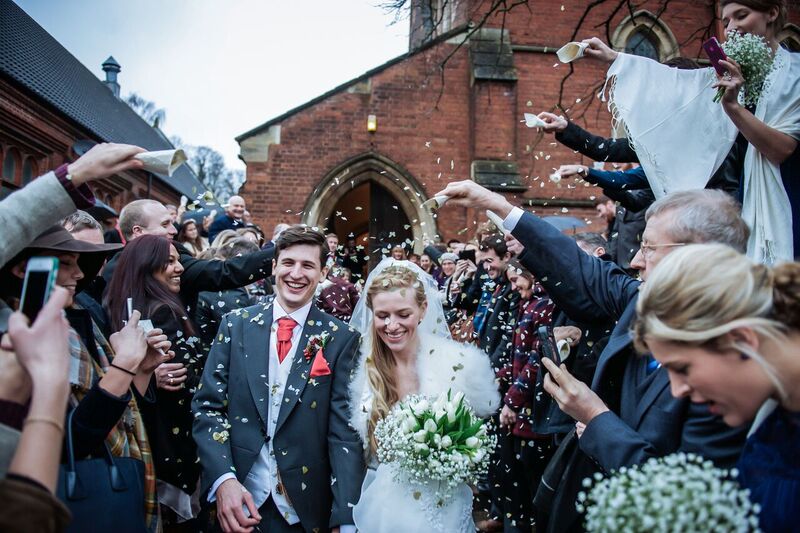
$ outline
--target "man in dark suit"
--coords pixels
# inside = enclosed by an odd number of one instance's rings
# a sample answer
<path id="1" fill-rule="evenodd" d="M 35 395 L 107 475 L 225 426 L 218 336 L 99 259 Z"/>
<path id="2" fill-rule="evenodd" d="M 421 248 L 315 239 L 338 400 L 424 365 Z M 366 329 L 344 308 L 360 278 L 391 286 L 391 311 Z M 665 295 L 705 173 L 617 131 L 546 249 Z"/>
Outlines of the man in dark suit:
<path id="1" fill-rule="evenodd" d="M 583 477 L 598 471 L 607 472 L 679 451 L 697 453 L 724 467 L 734 466 L 746 436 L 746 428 L 728 428 L 719 417 L 711 414 L 706 405 L 671 397 L 668 375 L 650 356 L 636 356 L 629 331 L 634 318 L 640 281 L 629 276 L 616 265 L 585 254 L 574 241 L 534 215 L 511 205 L 503 196 L 489 191 L 470 181 L 450 183 L 440 194 L 449 196 L 451 204 L 490 209 L 504 218 L 504 227 L 526 247 L 519 259 L 542 283 L 555 303 L 573 320 L 594 321 L 604 318 L 618 320 L 608 343 L 600 356 L 591 388 L 570 375 L 565 366 L 557 367 L 547 359 L 543 363 L 550 374 L 545 379 L 545 390 L 554 397 L 563 411 L 577 421 L 578 445 L 569 459 L 556 487 L 552 507 L 538 512 L 550 512 L 547 531 L 567 531 L 579 529 L 581 520 L 574 507 Z M 722 191 L 698 190 L 670 194 L 649 208 L 641 249 L 631 264 L 644 280 L 661 259 L 676 247 L 699 242 L 721 242 L 744 252 L 749 231 L 739 213 L 739 205 Z M 539 523 L 536 530 L 545 531 L 544 524 Z"/>
<path id="2" fill-rule="evenodd" d="M 258 525 L 263 532 L 353 531 L 352 508 L 358 500 L 365 471 L 362 446 L 357 434 L 349 426 L 348 387 L 359 344 L 360 334 L 313 306 L 314 291 L 325 274 L 326 244 L 323 234 L 299 224 L 284 231 L 276 242 L 274 267 L 277 291 L 273 304 L 249 307 L 224 317 L 192 405 L 196 415 L 193 432 L 203 470 L 202 493 L 216 503 L 218 524 L 224 532 L 238 531 Z"/>

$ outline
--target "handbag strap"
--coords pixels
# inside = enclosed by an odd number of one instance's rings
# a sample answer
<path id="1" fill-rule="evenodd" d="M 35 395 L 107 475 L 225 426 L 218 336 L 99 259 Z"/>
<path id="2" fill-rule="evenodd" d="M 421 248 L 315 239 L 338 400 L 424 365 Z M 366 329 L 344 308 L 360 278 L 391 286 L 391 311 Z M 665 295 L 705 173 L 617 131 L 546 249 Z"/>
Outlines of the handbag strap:
<path id="1" fill-rule="evenodd" d="M 73 436 L 73 426 L 72 424 L 73 416 L 77 407 L 75 407 L 68 413 L 66 423 L 66 437 L 67 459 L 67 472 L 76 472 L 75 462 L 75 458 Z M 110 467 L 115 467 L 116 465 L 112 453 L 107 443 L 104 438 L 103 444 L 104 452 L 104 458 Z"/>

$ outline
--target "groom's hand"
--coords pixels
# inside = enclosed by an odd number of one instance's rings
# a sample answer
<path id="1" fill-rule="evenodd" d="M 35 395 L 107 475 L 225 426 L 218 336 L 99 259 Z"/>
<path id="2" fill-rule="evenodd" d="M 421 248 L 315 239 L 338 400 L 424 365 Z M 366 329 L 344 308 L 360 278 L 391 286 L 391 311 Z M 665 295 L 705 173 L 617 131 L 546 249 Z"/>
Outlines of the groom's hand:
<path id="1" fill-rule="evenodd" d="M 252 496 L 237 480 L 232 478 L 225 481 L 219 486 L 216 492 L 217 508 L 217 519 L 222 530 L 226 533 L 250 533 L 257 524 L 262 520 L 254 503 Z M 243 508 L 246 504 L 250 517 L 245 516 Z"/>

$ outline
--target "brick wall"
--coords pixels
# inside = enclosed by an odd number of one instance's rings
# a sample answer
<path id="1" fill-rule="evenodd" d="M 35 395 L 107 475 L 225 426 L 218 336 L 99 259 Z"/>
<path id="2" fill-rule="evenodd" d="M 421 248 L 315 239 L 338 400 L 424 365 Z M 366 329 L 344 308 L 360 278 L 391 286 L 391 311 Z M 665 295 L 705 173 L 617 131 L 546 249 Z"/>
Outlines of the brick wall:
<path id="1" fill-rule="evenodd" d="M 381 154 L 406 168 L 430 196 L 451 181 L 469 178 L 471 160 L 484 158 L 516 162 L 524 191 L 507 194 L 518 205 L 535 199 L 533 210 L 540 214 L 570 214 L 592 220 L 599 231 L 603 226 L 595 217 L 591 201 L 601 191 L 577 182 L 553 184 L 547 176 L 561 164 L 592 163 L 521 123 L 523 113 L 550 110 L 557 105 L 560 86 L 570 67 L 559 63 L 553 51 L 570 39 L 585 8 L 586 2 L 531 1 L 531 11 L 521 6 L 507 15 L 504 23 L 496 16 L 486 26 L 509 29 L 517 78 L 516 82 L 472 81 L 468 46 L 463 47 L 446 63 L 443 92 L 438 65 L 457 45 L 447 41 L 416 53 L 360 81 L 359 89 L 343 89 L 280 120 L 280 143 L 269 145 L 268 160 L 247 162 L 247 181 L 242 190 L 256 221 L 268 231 L 278 222 L 298 222 L 318 183 L 338 164 L 366 151 Z M 595 96 L 604 78 L 604 66 L 587 60 L 574 62 L 574 71 L 564 83 L 564 111 L 592 132 L 610 135 L 610 116 Z M 669 2 L 660 17 L 681 44 L 680 55 L 698 58 L 702 29 L 712 24 L 713 2 L 677 0 Z M 464 235 L 464 228 L 473 228 L 480 216 L 471 209 L 448 209 L 440 213 L 437 227 L 443 239 Z M 576 38 L 587 38 L 601 30 L 592 29 L 610 17 L 612 33 L 628 14 L 627 9 L 611 12 L 617 2 L 607 2 L 588 14 Z M 654 0 L 638 7 L 656 13 L 664 7 L 664 0 Z M 377 115 L 378 131 L 368 134 L 365 123 L 369 114 Z M 586 207 L 565 207 L 563 200 L 584 201 Z M 800 19 L 796 10 L 789 17 L 796 23 Z"/>

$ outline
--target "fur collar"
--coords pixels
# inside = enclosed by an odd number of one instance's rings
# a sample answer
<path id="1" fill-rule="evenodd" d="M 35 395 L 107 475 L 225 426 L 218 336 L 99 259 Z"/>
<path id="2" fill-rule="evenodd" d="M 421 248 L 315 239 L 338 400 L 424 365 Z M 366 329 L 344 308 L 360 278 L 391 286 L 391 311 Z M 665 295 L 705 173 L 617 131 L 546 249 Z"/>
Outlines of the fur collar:
<path id="1" fill-rule="evenodd" d="M 478 416 L 487 417 L 496 412 L 500 402 L 498 386 L 487 355 L 475 346 L 461 343 L 446 338 L 429 335 L 421 335 L 417 363 L 420 387 L 419 394 L 427 396 L 436 396 L 449 389 L 462 392 Z M 367 381 L 365 362 L 372 343 L 362 342 L 359 362 L 350 385 L 351 426 L 358 432 L 366 449 L 368 443 L 367 434 L 367 420 L 372 407 L 372 392 Z"/>

